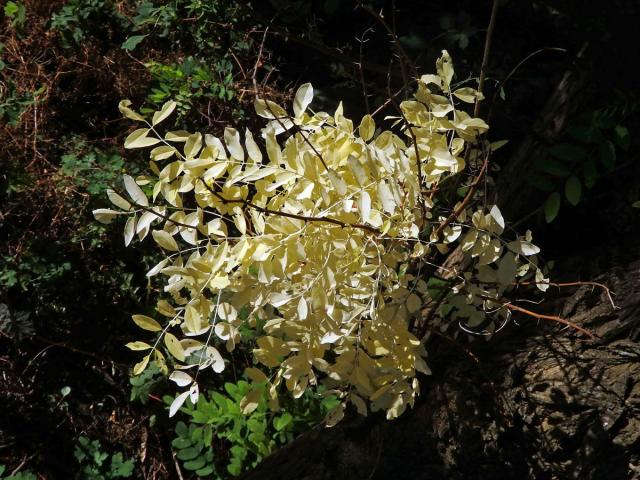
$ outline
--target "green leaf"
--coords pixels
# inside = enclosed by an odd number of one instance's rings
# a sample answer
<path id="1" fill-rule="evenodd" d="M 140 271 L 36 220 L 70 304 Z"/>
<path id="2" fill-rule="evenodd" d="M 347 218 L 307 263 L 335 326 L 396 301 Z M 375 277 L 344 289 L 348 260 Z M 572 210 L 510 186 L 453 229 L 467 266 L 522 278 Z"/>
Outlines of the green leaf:
<path id="1" fill-rule="evenodd" d="M 121 48 L 127 51 L 131 51 L 135 49 L 137 45 L 141 43 L 142 41 L 147 35 L 133 35 L 135 36 L 130 36 L 126 41 L 122 43 Z"/>
<path id="2" fill-rule="evenodd" d="M 191 447 L 185 448 L 180 450 L 176 455 L 179 459 L 184 461 L 189 460 L 195 459 L 200 453 L 202 449 L 202 445 L 197 445 Z M 197 467 L 200 468 L 202 467 Z"/>
<path id="3" fill-rule="evenodd" d="M 555 190 L 556 187 L 552 181 L 547 177 L 543 175 L 537 174 L 532 174 L 528 176 L 527 175 L 526 180 L 530 185 L 539 190 L 546 191 L 550 192 Z"/>
<path id="4" fill-rule="evenodd" d="M 192 446 L 192 442 L 189 438 L 179 437 L 180 438 L 175 438 L 171 443 L 174 448 L 181 450 L 186 449 Z"/>
<path id="5" fill-rule="evenodd" d="M 556 192 L 552 192 L 547 199 L 544 206 L 544 210 L 545 218 L 547 223 L 551 223 L 557 216 L 559 212 L 561 202 L 561 198 L 560 193 Z"/>
<path id="6" fill-rule="evenodd" d="M 18 5 L 14 2 L 12 1 L 8 1 L 4 8 L 4 13 L 7 17 L 12 18 L 18 13 L 19 9 Z"/>
<path id="7" fill-rule="evenodd" d="M 188 470 L 194 471 L 195 470 L 199 470 L 204 467 L 207 463 L 207 461 L 203 458 L 205 457 L 199 457 L 194 460 L 189 461 L 184 463 L 184 467 Z"/>
<path id="8" fill-rule="evenodd" d="M 630 145 L 630 137 L 629 130 L 625 126 L 621 125 L 617 125 L 614 129 L 614 138 L 616 143 L 621 149 L 626 150 Z"/>
<path id="9" fill-rule="evenodd" d="M 568 166 L 561 162 L 552 158 L 546 157 L 541 159 L 536 162 L 536 167 L 541 171 L 549 174 L 554 176 L 565 177 L 569 176 L 572 173 Z"/>
<path id="10" fill-rule="evenodd" d="M 276 417 L 274 419 L 274 427 L 277 431 L 281 431 L 284 429 L 292 422 L 293 418 L 291 414 L 287 412 L 285 412 L 282 416 Z"/>
<path id="11" fill-rule="evenodd" d="M 187 426 L 184 422 L 180 421 L 176 424 L 175 428 L 175 432 L 181 437 L 186 437 L 188 434 L 188 428 Z M 169 397 L 169 403 L 174 399 L 170 397 Z"/>
<path id="12" fill-rule="evenodd" d="M 582 192 L 582 186 L 580 180 L 574 175 L 570 176 L 565 185 L 565 195 L 568 201 L 575 207 L 580 201 Z"/>
<path id="13" fill-rule="evenodd" d="M 215 472 L 213 466 L 210 465 L 195 471 L 196 475 L 200 477 L 204 477 L 210 475 Z"/>
<path id="14" fill-rule="evenodd" d="M 571 143 L 562 143 L 554 146 L 548 149 L 549 154 L 556 158 L 560 160 L 576 162 L 578 161 L 582 161 L 587 158 L 588 154 L 586 150 L 582 146 Z"/>
<path id="15" fill-rule="evenodd" d="M 614 144 L 610 141 L 606 141 L 599 144 L 599 158 L 606 170 L 610 170 L 614 168 L 616 163 L 616 153 Z"/>
<path id="16" fill-rule="evenodd" d="M 118 452 L 112 456 L 111 465 L 111 478 L 128 478 L 132 475 L 134 468 L 134 460 L 130 459 L 125 461 L 122 454 Z"/>
<path id="17" fill-rule="evenodd" d="M 323 408 L 326 411 L 330 411 L 335 409 L 341 403 L 339 399 L 335 396 L 331 395 L 324 398 L 323 399 L 321 403 Z"/>

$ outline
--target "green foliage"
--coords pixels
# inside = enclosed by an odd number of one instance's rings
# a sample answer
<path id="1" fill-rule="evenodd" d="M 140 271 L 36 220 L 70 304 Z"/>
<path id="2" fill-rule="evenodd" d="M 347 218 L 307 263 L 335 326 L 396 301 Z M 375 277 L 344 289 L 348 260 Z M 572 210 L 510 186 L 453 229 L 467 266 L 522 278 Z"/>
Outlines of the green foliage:
<path id="1" fill-rule="evenodd" d="M 38 480 L 37 476 L 33 473 L 29 471 L 24 471 L 18 472 L 12 475 L 4 476 L 6 472 L 6 466 L 0 464 L 0 480 Z"/>
<path id="2" fill-rule="evenodd" d="M 71 263 L 62 259 L 57 259 L 52 256 L 42 256 L 34 253 L 33 255 L 24 256 L 19 258 L 15 256 L 5 256 L 0 259 L 0 287 L 8 288 L 16 287 L 25 292 L 41 283 L 59 279 L 67 272 L 71 269 Z"/>
<path id="3" fill-rule="evenodd" d="M 17 126 L 20 122 L 21 117 L 24 112 L 38 101 L 39 96 L 44 93 L 46 87 L 42 87 L 33 92 L 22 92 L 17 89 L 14 83 L 10 82 L 5 85 L 0 84 L 0 120 L 5 122 L 11 126 Z"/>
<path id="4" fill-rule="evenodd" d="M 18 340 L 23 337 L 32 335 L 35 330 L 31 318 L 31 313 L 28 311 L 22 311 L 12 312 L 6 304 L 0 302 L 0 333 Z"/>
<path id="5" fill-rule="evenodd" d="M 122 157 L 116 154 L 105 153 L 98 149 L 91 149 L 85 153 L 81 153 L 86 150 L 86 144 L 80 141 L 76 141 L 73 150 L 61 157 L 59 172 L 65 179 L 70 181 L 75 186 L 92 195 L 96 195 L 102 192 L 112 184 L 124 170 L 124 161 Z"/>
<path id="6" fill-rule="evenodd" d="M 564 197 L 570 205 L 577 206 L 585 196 L 585 192 L 593 188 L 603 175 L 616 168 L 618 152 L 629 148 L 630 142 L 629 130 L 624 126 L 618 123 L 613 115 L 603 110 L 597 110 L 582 117 L 580 121 L 568 128 L 563 141 L 547 149 L 544 155 L 535 162 L 533 171 L 527 178 L 528 183 L 537 189 L 549 193 L 543 207 L 546 222 L 550 223 L 558 216 Z"/>
<path id="7" fill-rule="evenodd" d="M 79 45 L 88 38 L 92 36 L 97 36 L 107 28 L 113 26 L 119 29 L 125 29 L 128 25 L 128 20 L 115 6 L 111 0 L 69 0 L 63 7 L 51 16 L 50 28 L 57 31 L 60 35 L 64 47 L 71 48 Z"/>
<path id="8" fill-rule="evenodd" d="M 297 400 L 288 401 L 277 414 L 269 410 L 269 398 L 264 394 L 258 399 L 256 408 L 248 415 L 243 412 L 244 408 L 243 399 L 251 390 L 251 386 L 248 382 L 241 380 L 236 383 L 225 383 L 224 393 L 213 391 L 200 395 L 195 406 L 189 402 L 180 410 L 189 416 L 188 423 L 178 422 L 175 428 L 176 437 L 172 442 L 172 446 L 176 449 L 178 458 L 183 461 L 183 467 L 201 477 L 220 479 L 236 476 L 256 465 L 276 448 L 289 442 L 297 435 L 318 424 L 328 412 L 337 407 L 340 402 L 333 396 L 329 395 L 324 397 L 309 392 Z M 228 459 L 213 452 L 220 450 L 213 447 L 222 440 L 229 454 Z M 175 400 L 171 397 L 165 397 L 166 402 L 170 404 Z"/>
<path id="9" fill-rule="evenodd" d="M 233 87 L 233 71 L 231 62 L 226 59 L 217 59 L 211 64 L 205 61 L 200 61 L 188 56 L 182 63 L 166 65 L 153 61 L 146 64 L 155 82 L 147 98 L 153 105 L 160 105 L 170 99 L 176 100 L 178 113 L 183 116 L 191 109 L 196 101 L 202 99 L 231 100 L 235 94 Z"/>
<path id="10" fill-rule="evenodd" d="M 246 25 L 254 26 L 247 4 L 227 0 L 175 0 L 167 2 L 155 2 L 144 0 L 138 4 L 136 14 L 132 19 L 132 35 L 123 43 L 122 48 L 133 50 L 145 39 L 156 43 L 166 41 L 176 50 L 191 53 L 178 62 L 147 61 L 146 65 L 154 81 L 147 99 L 155 107 L 171 99 L 177 102 L 179 116 L 184 115 L 197 105 L 204 111 L 203 101 L 229 101 L 235 97 L 234 81 L 235 60 L 231 57 L 242 58 L 248 51 L 251 43 L 243 32 Z M 237 108 L 232 112 L 236 116 L 243 116 L 242 110 Z"/>
<path id="11" fill-rule="evenodd" d="M 94 196 L 104 191 L 121 175 L 125 163 L 120 155 L 105 153 L 100 150 L 89 148 L 86 143 L 77 139 L 71 139 L 69 152 L 61 157 L 60 166 L 54 180 L 60 190 L 67 188 L 76 195 L 64 195 L 67 212 L 83 210 L 85 205 L 93 202 Z M 29 254 L 13 255 L 6 255 L 0 258 L 0 289 L 15 287 L 22 291 L 34 289 L 46 283 L 56 282 L 72 270 L 72 263 L 51 244 L 45 252 L 36 248 L 37 238 L 25 246 Z M 74 243 L 84 242 L 89 247 L 99 247 L 104 243 L 106 229 L 102 226 L 82 224 L 78 229 L 74 231 L 70 240 Z M 9 183 L 10 193 L 19 192 L 33 181 L 29 175 Z M 127 275 L 123 278 L 127 284 Z"/>
<path id="12" fill-rule="evenodd" d="M 138 401 L 145 406 L 148 402 L 149 396 L 156 386 L 162 381 L 163 377 L 161 372 L 157 365 L 153 364 L 141 374 L 137 376 L 131 376 L 129 380 L 131 388 L 130 397 L 130 401 Z"/>
<path id="13" fill-rule="evenodd" d="M 4 5 L 4 15 L 11 20 L 10 24 L 14 27 L 18 27 L 22 25 L 25 21 L 26 17 L 26 8 L 22 2 L 17 2 L 10 0 Z"/>
<path id="14" fill-rule="evenodd" d="M 134 468 L 134 459 L 124 460 L 123 454 L 119 452 L 111 455 L 103 451 L 100 442 L 97 440 L 90 441 L 87 437 L 80 436 L 74 452 L 74 455 L 81 465 L 81 469 L 78 476 L 78 480 L 104 480 L 120 478 L 131 478 Z"/>
<path id="15" fill-rule="evenodd" d="M 142 0 L 137 7 L 137 13 L 133 18 L 133 30 L 140 33 L 147 33 L 162 39 L 167 39 L 179 49 L 195 51 L 204 57 L 228 58 L 230 51 L 239 53 L 248 49 L 250 45 L 243 33 L 243 26 L 254 21 L 247 5 L 233 0 L 180 0 L 160 1 Z M 190 22 L 183 22 L 187 17 Z"/>

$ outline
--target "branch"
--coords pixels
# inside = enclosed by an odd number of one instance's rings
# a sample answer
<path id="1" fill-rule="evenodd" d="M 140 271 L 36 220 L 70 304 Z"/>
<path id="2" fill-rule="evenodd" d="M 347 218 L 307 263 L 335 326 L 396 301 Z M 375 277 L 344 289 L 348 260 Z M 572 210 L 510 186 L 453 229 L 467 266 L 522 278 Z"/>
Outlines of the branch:
<path id="1" fill-rule="evenodd" d="M 458 206 L 438 227 L 434 233 L 437 238 L 447 226 L 459 216 L 471 201 L 479 185 L 481 180 L 487 169 L 490 156 L 490 151 L 486 155 L 480 171 L 471 184 L 470 183 L 469 189 L 464 199 Z"/>
<path id="2" fill-rule="evenodd" d="M 401 61 L 400 62 L 401 70 L 405 86 L 408 86 L 409 83 L 405 68 L 405 62 L 411 69 L 414 77 L 418 76 L 417 70 L 414 64 L 402 46 L 393 28 L 389 25 L 381 14 L 375 11 L 367 5 L 360 3 L 358 6 L 368 13 L 383 26 L 392 39 L 393 46 L 396 50 Z"/>
<path id="3" fill-rule="evenodd" d="M 542 314 L 528 310 L 522 307 L 508 303 L 503 303 L 497 300 L 497 302 L 502 304 L 506 308 L 510 310 L 519 312 L 538 319 L 551 321 L 563 324 L 589 336 L 593 340 L 597 339 L 596 335 L 584 328 L 574 323 L 562 318 L 557 316 L 547 315 Z M 489 297 L 482 297 L 492 301 L 496 302 L 496 300 Z"/>
<path id="4" fill-rule="evenodd" d="M 192 229 L 197 229 L 197 227 L 190 225 L 174 220 L 169 217 L 158 212 L 149 207 L 142 205 L 132 201 L 127 200 L 131 205 L 142 210 L 155 214 L 156 216 L 174 224 L 185 228 Z M 122 197 L 126 199 L 126 198 L 123 192 L 119 191 L 116 188 L 112 187 L 111 188 L 113 191 Z"/>
<path id="5" fill-rule="evenodd" d="M 488 64 L 493 34 L 494 33 L 499 1 L 500 0 L 494 0 L 493 2 L 491 14 L 485 42 L 483 56 L 479 78 L 478 85 L 478 93 L 482 93 L 483 91 Z M 474 117 L 477 117 L 479 113 L 480 95 L 477 96 L 474 109 Z"/>
<path id="6" fill-rule="evenodd" d="M 273 215 L 277 215 L 300 220 L 307 222 L 321 222 L 330 223 L 345 228 L 355 228 L 364 230 L 375 234 L 379 234 L 380 230 L 365 224 L 351 224 L 329 217 L 313 217 L 301 215 L 280 211 L 272 210 L 255 204 L 245 199 L 236 200 L 234 199 L 227 199 L 211 188 L 202 178 L 198 177 L 198 178 L 205 186 L 210 193 L 215 196 L 221 201 L 226 204 L 237 203 L 254 209 L 266 214 Z"/>
<path id="7" fill-rule="evenodd" d="M 524 285 L 541 284 L 553 286 L 558 288 L 574 286 L 578 286 L 589 285 L 603 289 L 610 303 L 615 310 L 620 309 L 620 307 L 616 306 L 613 300 L 611 290 L 605 285 L 597 282 L 587 281 L 566 282 L 562 283 L 546 282 L 532 282 L 529 281 L 525 282 L 520 282 L 515 285 Z"/>

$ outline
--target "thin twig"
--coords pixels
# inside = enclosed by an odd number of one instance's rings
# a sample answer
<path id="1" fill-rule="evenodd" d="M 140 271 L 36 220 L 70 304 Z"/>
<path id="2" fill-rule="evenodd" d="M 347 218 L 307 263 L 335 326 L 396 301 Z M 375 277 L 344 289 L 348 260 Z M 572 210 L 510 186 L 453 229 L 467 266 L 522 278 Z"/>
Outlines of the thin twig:
<path id="1" fill-rule="evenodd" d="M 471 201 L 479 185 L 481 180 L 487 169 L 490 156 L 490 151 L 486 156 L 480 171 L 470 185 L 466 195 L 462 202 L 458 206 L 438 227 L 434 232 L 434 236 L 438 237 L 446 227 L 460 215 Z"/>
<path id="2" fill-rule="evenodd" d="M 184 480 L 184 478 L 177 459 L 176 456 L 174 449 L 171 449 L 171 453 L 173 461 L 179 480 Z"/>
<path id="3" fill-rule="evenodd" d="M 131 205 L 144 211 L 152 213 L 158 217 L 163 219 L 166 221 L 185 228 L 198 230 L 196 226 L 189 225 L 172 219 L 171 218 L 156 211 L 151 208 L 137 203 L 132 201 L 128 201 Z M 111 188 L 115 193 L 124 198 L 124 194 L 116 189 L 112 187 Z"/>
<path id="4" fill-rule="evenodd" d="M 537 319 L 547 320 L 563 324 L 585 334 L 593 340 L 597 339 L 596 335 L 584 328 L 576 324 L 558 316 L 541 314 L 507 302 L 503 302 L 489 297 L 482 297 L 488 300 L 502 304 L 506 308 L 510 310 L 520 312 Z"/>
<path id="5" fill-rule="evenodd" d="M 607 286 L 601 283 L 589 281 L 581 281 L 569 282 L 557 283 L 545 281 L 543 282 L 534 282 L 529 281 L 525 282 L 520 282 L 516 284 L 521 285 L 541 284 L 553 286 L 558 288 L 574 286 L 580 286 L 589 285 L 603 289 L 610 303 L 614 309 L 620 309 L 620 307 L 616 306 L 613 300 L 611 291 Z"/>
<path id="6" fill-rule="evenodd" d="M 392 103 L 394 99 L 404 91 L 406 87 L 402 87 L 398 90 L 392 95 L 380 106 L 370 115 L 373 117 L 382 110 Z"/>
<path id="7" fill-rule="evenodd" d="M 483 92 L 486 74 L 488 66 L 491 47 L 492 39 L 494 33 L 497 15 L 499 0 L 494 0 L 493 2 L 491 14 L 485 42 L 483 56 L 479 78 L 478 85 L 478 93 L 482 94 Z M 480 100 L 481 96 L 479 94 L 476 99 L 474 110 L 474 117 L 477 117 L 479 113 Z"/>
<path id="8" fill-rule="evenodd" d="M 256 77 L 258 68 L 260 63 L 267 34 L 268 34 L 269 26 L 267 26 L 264 31 L 259 50 L 258 55 L 254 67 L 252 75 L 252 81 L 255 90 L 255 94 L 259 93 L 258 92 L 257 83 Z"/>
<path id="9" fill-rule="evenodd" d="M 313 217 L 295 214 L 282 211 L 272 210 L 255 204 L 245 199 L 227 199 L 214 190 L 203 180 L 199 178 L 211 194 L 215 196 L 221 201 L 226 204 L 237 203 L 249 207 L 266 214 L 273 215 L 277 215 L 300 220 L 307 222 L 321 222 L 330 223 L 345 228 L 355 228 L 365 230 L 378 235 L 381 232 L 377 228 L 364 224 L 352 224 L 340 221 L 330 217 Z"/>
<path id="10" fill-rule="evenodd" d="M 525 63 L 535 56 L 541 53 L 548 51 L 555 51 L 565 53 L 568 51 L 564 48 L 554 47 L 549 47 L 537 50 L 529 54 L 514 67 L 505 78 L 505 79 L 498 83 L 495 90 L 491 103 L 489 107 L 489 112 L 487 116 L 487 121 L 491 118 L 493 110 L 494 105 L 497 99 L 497 97 L 501 89 L 503 89 L 506 84 L 519 69 Z"/>
<path id="11" fill-rule="evenodd" d="M 385 28 L 392 40 L 392 43 L 398 54 L 400 61 L 401 71 L 404 85 L 408 87 L 409 83 L 408 76 L 406 70 L 407 64 L 411 69 L 414 77 L 418 77 L 417 68 L 402 46 L 393 28 L 388 23 L 381 14 L 377 12 L 367 5 L 360 3 L 358 6 L 368 13 Z"/>
<path id="12" fill-rule="evenodd" d="M 358 68 L 359 76 L 366 110 L 367 114 L 371 113 L 365 80 L 362 66 L 363 58 L 363 49 L 364 45 L 368 40 L 364 37 L 366 37 L 367 33 L 373 31 L 373 28 L 370 27 L 364 31 L 361 38 L 355 38 L 359 43 L 359 60 L 356 64 Z"/>

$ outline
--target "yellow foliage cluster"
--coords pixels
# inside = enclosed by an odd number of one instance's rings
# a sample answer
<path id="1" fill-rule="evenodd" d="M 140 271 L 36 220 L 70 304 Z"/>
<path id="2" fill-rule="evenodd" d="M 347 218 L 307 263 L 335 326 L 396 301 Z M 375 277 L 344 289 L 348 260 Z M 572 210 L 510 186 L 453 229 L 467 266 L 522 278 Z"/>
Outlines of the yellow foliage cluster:
<path id="1" fill-rule="evenodd" d="M 284 387 L 296 397 L 321 384 L 344 401 L 328 420 L 331 425 L 340 419 L 348 401 L 361 413 L 385 409 L 388 418 L 396 417 L 414 403 L 418 390 L 417 372 L 429 373 L 424 348 L 409 326 L 419 324 L 424 311 L 443 295 L 420 272 L 431 260 L 457 246 L 469 260 L 464 270 L 450 277 L 445 302 L 451 317 L 470 329 L 481 324 L 488 333 L 509 316 L 499 301 L 517 278 L 532 275 L 542 281 L 530 235 L 507 242 L 501 238 L 505 225 L 499 209 L 466 208 L 445 224 L 446 213 L 459 205 L 442 206 L 436 187 L 482 157 L 492 146 L 479 138 L 489 128 L 485 122 L 460 110 L 457 104 L 474 103 L 480 94 L 469 87 L 452 89 L 453 65 L 445 51 L 434 75 L 423 75 L 413 99 L 402 102 L 391 129 L 385 129 L 368 114 L 356 125 L 343 114 L 342 104 L 331 114 L 309 110 L 314 90 L 308 83 L 296 92 L 292 114 L 267 99 L 256 99 L 255 110 L 267 123 L 259 135 L 226 127 L 223 138 L 184 131 L 158 132 L 158 125 L 172 113 L 176 103 L 169 102 L 148 121 L 124 100 L 119 108 L 126 117 L 145 124 L 126 138 L 125 148 L 150 148 L 150 168 L 155 178 L 124 176 L 125 192 L 109 191 L 108 196 L 118 210 L 96 209 L 96 219 L 105 222 L 126 214 L 125 243 L 150 236 L 167 256 L 147 273 L 149 277 L 161 276 L 164 294 L 157 304 L 158 320 L 139 314 L 132 318 L 143 330 L 156 332 L 155 342 L 131 342 L 128 347 L 146 353 L 133 372 L 139 375 L 152 360 L 169 373 L 164 351 L 171 355 L 171 379 L 183 390 L 170 409 L 173 415 L 188 397 L 198 401 L 197 372 L 209 368 L 218 373 L 225 369 L 225 354 L 218 350 L 232 351 L 241 339 L 241 325 L 259 333 L 253 353 L 256 365 L 245 372 L 254 385 L 243 401 L 244 412 L 251 412 L 264 392 L 268 392 L 272 409 L 278 409 L 278 391 Z"/>

